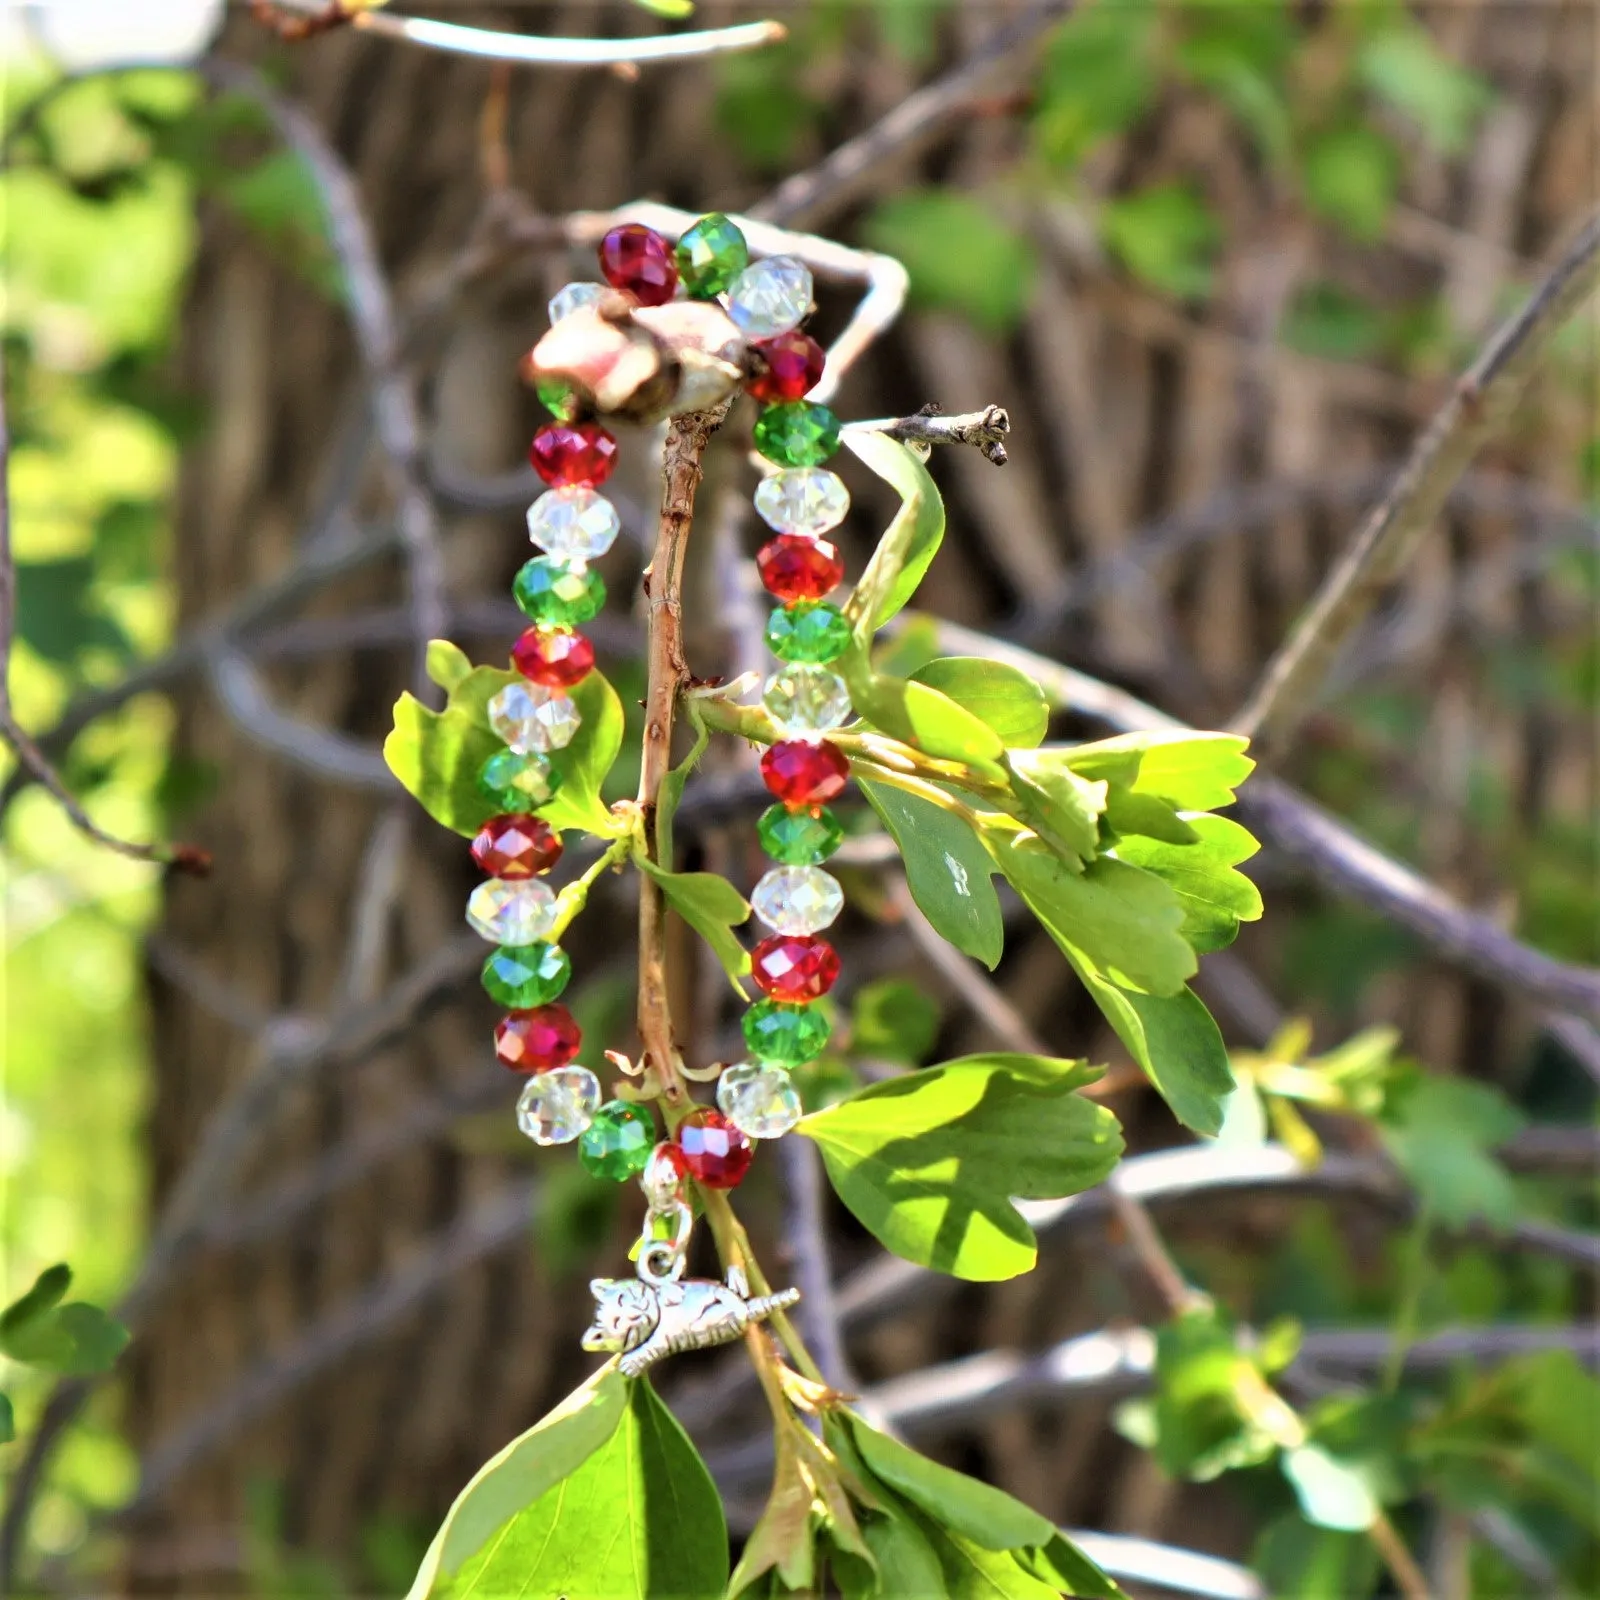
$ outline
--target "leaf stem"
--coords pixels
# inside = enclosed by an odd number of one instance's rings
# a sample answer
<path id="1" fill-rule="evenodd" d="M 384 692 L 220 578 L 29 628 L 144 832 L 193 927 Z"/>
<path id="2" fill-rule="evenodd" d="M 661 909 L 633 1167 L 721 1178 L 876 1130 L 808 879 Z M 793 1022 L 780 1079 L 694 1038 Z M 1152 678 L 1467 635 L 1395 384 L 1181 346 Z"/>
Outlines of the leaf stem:
<path id="1" fill-rule="evenodd" d="M 586 906 L 589 893 L 594 884 L 605 871 L 619 865 L 631 852 L 637 837 L 635 830 L 631 829 L 612 841 L 598 859 L 589 866 L 581 876 L 562 890 L 558 898 L 557 916 L 546 938 L 552 943 L 559 940 Z"/>

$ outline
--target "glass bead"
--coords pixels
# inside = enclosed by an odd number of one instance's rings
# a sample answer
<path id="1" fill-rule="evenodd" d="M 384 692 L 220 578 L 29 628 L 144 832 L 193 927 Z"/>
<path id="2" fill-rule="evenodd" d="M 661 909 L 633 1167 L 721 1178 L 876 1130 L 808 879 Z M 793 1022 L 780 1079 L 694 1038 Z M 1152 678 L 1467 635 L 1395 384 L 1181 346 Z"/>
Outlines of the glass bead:
<path id="1" fill-rule="evenodd" d="M 818 466 L 839 449 L 840 421 L 828 407 L 812 402 L 801 400 L 768 407 L 757 420 L 753 432 L 754 446 L 761 455 L 783 466 L 796 467 Z"/>
<path id="2" fill-rule="evenodd" d="M 607 291 L 605 285 L 596 282 L 578 281 L 565 284 L 548 303 L 548 313 L 552 326 L 578 310 L 597 304 Z"/>
<path id="3" fill-rule="evenodd" d="M 519 571 L 513 585 L 513 594 L 519 608 L 534 622 L 542 625 L 567 627 L 592 620 L 605 605 L 606 589 L 602 577 L 581 562 L 573 563 L 547 556 L 531 558 Z"/>
<path id="4" fill-rule="evenodd" d="M 641 1108 L 625 1101 L 615 1100 L 599 1107 L 581 1137 L 579 1147 L 580 1160 L 587 1171 L 595 1177 L 622 1182 L 641 1173 L 651 1158 L 656 1142 L 656 1130 L 652 1118 Z"/>
<path id="5" fill-rule="evenodd" d="M 753 343 L 749 351 L 750 368 L 745 381 L 746 390 L 755 398 L 766 403 L 779 403 L 801 398 L 821 380 L 825 365 L 825 353 L 817 341 L 795 328 L 770 340 Z"/>
<path id="6" fill-rule="evenodd" d="M 469 923 L 481 936 L 498 945 L 525 946 L 542 939 L 553 925 L 555 916 L 555 893 L 543 879 L 531 878 L 512 880 L 490 878 L 476 887 L 469 898 L 466 915 Z"/>
<path id="7" fill-rule="evenodd" d="M 789 662 L 822 663 L 834 660 L 848 649 L 852 635 L 851 626 L 839 608 L 827 602 L 802 601 L 774 611 L 769 617 L 766 629 L 766 641 L 769 649 L 781 659 Z"/>
<path id="8" fill-rule="evenodd" d="M 763 687 L 763 705 L 785 737 L 824 732 L 840 726 L 852 715 L 851 699 L 844 680 L 826 667 L 805 663 L 787 665 L 768 677 Z"/>
<path id="9" fill-rule="evenodd" d="M 578 486 L 596 488 L 611 476 L 617 455 L 617 441 L 611 433 L 595 422 L 570 423 L 558 421 L 544 426 L 535 433 L 528 450 L 529 461 L 545 484 L 560 487 Z"/>
<path id="10" fill-rule="evenodd" d="M 536 752 L 522 753 L 507 749 L 498 751 L 487 759 L 478 775 L 477 783 L 480 793 L 501 812 L 527 811 L 547 803 L 560 787 L 561 775 L 553 769 L 547 757 Z"/>
<path id="11" fill-rule="evenodd" d="M 835 588 L 843 578 L 844 565 L 837 549 L 830 541 L 798 533 L 785 533 L 767 542 L 758 553 L 757 564 L 763 584 L 774 597 L 785 603 L 822 599 Z"/>
<path id="12" fill-rule="evenodd" d="M 714 213 L 702 217 L 683 234 L 675 250 L 675 261 L 687 295 L 696 299 L 710 299 L 725 291 L 749 262 L 748 246 L 742 231 L 725 215 Z"/>
<path id="13" fill-rule="evenodd" d="M 534 385 L 536 397 L 557 420 L 570 421 L 577 416 L 580 408 L 578 399 L 572 387 L 564 380 L 552 377 L 538 379 Z"/>
<path id="14" fill-rule="evenodd" d="M 590 487 L 570 486 L 551 490 L 540 496 L 527 511 L 527 524 L 531 541 L 551 556 L 568 561 L 589 561 L 604 555 L 612 546 L 620 529 L 619 517 L 611 502 Z"/>
<path id="15" fill-rule="evenodd" d="M 560 835 L 543 819 L 526 814 L 510 813 L 491 818 L 483 824 L 471 845 L 472 858 L 481 870 L 493 877 L 512 880 L 525 879 L 547 872 L 558 862 L 564 850 Z"/>
<path id="16" fill-rule="evenodd" d="M 540 940 L 518 945 L 505 944 L 486 957 L 481 976 L 482 986 L 491 999 L 513 1011 L 523 1012 L 547 1006 L 563 993 L 571 977 L 571 960 L 560 946 Z"/>
<path id="17" fill-rule="evenodd" d="M 547 1146 L 571 1143 L 585 1131 L 600 1105 L 602 1092 L 598 1079 L 587 1067 L 565 1066 L 539 1074 L 524 1087 L 517 1101 L 516 1116 L 519 1129 L 537 1144 Z"/>
<path id="18" fill-rule="evenodd" d="M 843 893 L 838 881 L 829 873 L 816 866 L 780 866 L 769 870 L 757 883 L 751 895 L 751 903 L 757 917 L 778 933 L 793 935 L 811 934 L 831 925 L 843 909 Z"/>
<path id="19" fill-rule="evenodd" d="M 835 798 L 845 787 L 849 771 L 848 759 L 839 749 L 823 740 L 783 740 L 769 747 L 761 757 L 760 768 L 765 785 L 775 797 L 791 808 L 813 808 Z"/>
<path id="20" fill-rule="evenodd" d="M 613 287 L 631 294 L 642 306 L 665 305 L 674 298 L 678 282 L 678 272 L 672 249 L 664 237 L 644 225 L 634 223 L 620 225 L 610 230 L 601 241 L 598 252 L 602 274 Z"/>
<path id="21" fill-rule="evenodd" d="M 572 699 L 562 691 L 531 683 L 513 682 L 499 691 L 488 701 L 486 709 L 490 727 L 516 753 L 531 753 L 563 748 L 571 741 L 581 723 L 581 714 Z"/>
<path id="22" fill-rule="evenodd" d="M 752 1139 L 776 1139 L 793 1129 L 802 1116 L 801 1102 L 787 1069 L 770 1064 L 742 1063 L 727 1068 L 720 1077 L 717 1089 L 718 1106 L 731 1124 Z"/>
<path id="23" fill-rule="evenodd" d="M 796 257 L 776 256 L 752 262 L 731 283 L 728 290 L 728 313 L 749 339 L 770 339 L 795 327 L 810 313 L 813 300 L 813 284 L 811 272 Z"/>
<path id="24" fill-rule="evenodd" d="M 685 1165 L 698 1183 L 710 1189 L 730 1189 L 737 1186 L 748 1170 L 753 1154 L 747 1135 L 731 1123 L 717 1110 L 701 1108 L 689 1113 L 677 1126 L 676 1137 Z"/>
<path id="25" fill-rule="evenodd" d="M 567 629 L 548 629 L 535 627 L 525 630 L 512 649 L 512 663 L 519 672 L 533 682 L 552 689 L 570 689 L 583 680 L 594 666 L 595 655 L 592 643 L 583 635 Z"/>
<path id="26" fill-rule="evenodd" d="M 754 493 L 754 503 L 759 514 L 768 525 L 781 534 L 821 535 L 836 527 L 848 513 L 850 502 L 848 490 L 840 477 L 829 469 L 815 467 L 794 467 L 771 473 L 760 482 Z"/>
<path id="27" fill-rule="evenodd" d="M 791 810 L 781 804 L 774 804 L 764 812 L 758 822 L 758 834 L 764 851 L 780 863 L 797 866 L 818 865 L 836 853 L 844 837 L 843 829 L 829 809 L 820 806 L 815 812 Z"/>
<path id="28" fill-rule="evenodd" d="M 532 1008 L 513 1010 L 498 1023 L 495 1032 L 496 1057 L 507 1069 L 521 1073 L 547 1072 L 563 1067 L 574 1058 L 581 1045 L 581 1030 L 565 1005 L 544 1004 Z"/>
<path id="29" fill-rule="evenodd" d="M 759 988 L 771 998 L 791 1003 L 801 1003 L 820 998 L 831 990 L 840 973 L 840 958 L 831 944 L 817 936 L 774 935 L 759 942 L 751 953 L 752 977 Z"/>
<path id="30" fill-rule="evenodd" d="M 742 1020 L 742 1031 L 751 1053 L 759 1059 L 789 1066 L 801 1065 L 821 1054 L 831 1033 L 831 1024 L 824 1010 L 814 1005 L 795 1006 L 764 998 L 748 1010 Z"/>

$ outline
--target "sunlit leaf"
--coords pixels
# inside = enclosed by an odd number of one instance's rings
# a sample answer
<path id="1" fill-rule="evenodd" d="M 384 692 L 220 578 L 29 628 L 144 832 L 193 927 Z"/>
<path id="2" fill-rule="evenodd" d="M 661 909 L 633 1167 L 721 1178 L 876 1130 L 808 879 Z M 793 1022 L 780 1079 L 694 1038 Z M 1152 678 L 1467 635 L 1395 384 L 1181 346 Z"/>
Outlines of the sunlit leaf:
<path id="1" fill-rule="evenodd" d="M 634 855 L 635 865 L 659 884 L 671 905 L 709 945 L 741 998 L 748 998 L 739 980 L 750 972 L 750 956 L 730 930 L 748 919 L 752 908 L 729 881 L 711 872 L 674 873 L 662 869 L 641 854 Z"/>
<path id="2" fill-rule="evenodd" d="M 1359 1531 L 1370 1527 L 1380 1508 L 1363 1474 L 1353 1466 L 1340 1461 L 1314 1442 L 1286 1451 L 1281 1458 L 1281 1469 L 1295 1490 L 1304 1516 L 1318 1526 L 1341 1531 Z"/>
<path id="3" fill-rule="evenodd" d="M 980 657 L 939 657 L 909 675 L 913 680 L 934 688 L 986 723 L 1009 750 L 1035 746 L 1045 737 L 1050 715 L 1047 700 L 1037 683 L 1016 668 Z"/>
<path id="4" fill-rule="evenodd" d="M 1240 921 L 1258 920 L 1264 911 L 1260 893 L 1250 879 L 1233 869 L 1258 851 L 1259 844 L 1249 832 L 1228 818 L 1204 814 L 1188 818 L 1188 825 L 1196 836 L 1194 843 L 1173 844 L 1137 834 L 1121 839 L 1115 848 L 1116 857 L 1162 878 L 1172 888 L 1184 910 L 1183 935 L 1194 950 L 1204 952 L 1224 948 L 1236 938 Z"/>
<path id="5" fill-rule="evenodd" d="M 883 535 L 846 608 L 863 649 L 870 644 L 870 635 L 907 605 L 936 554 L 945 532 L 945 513 L 938 489 L 923 463 L 907 447 L 883 434 L 848 432 L 842 442 L 872 471 L 890 485 L 902 499 L 902 506 Z"/>

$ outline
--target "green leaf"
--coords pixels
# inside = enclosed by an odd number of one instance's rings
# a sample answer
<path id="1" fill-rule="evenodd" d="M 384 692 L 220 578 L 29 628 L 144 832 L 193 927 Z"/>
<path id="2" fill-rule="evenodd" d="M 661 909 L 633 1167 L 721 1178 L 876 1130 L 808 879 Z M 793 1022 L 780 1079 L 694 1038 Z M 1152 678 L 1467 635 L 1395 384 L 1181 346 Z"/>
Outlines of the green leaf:
<path id="1" fill-rule="evenodd" d="M 1045 50 L 1037 81 L 1032 135 L 1045 160 L 1067 167 L 1074 165 L 1101 140 L 1130 128 L 1154 101 L 1161 85 L 1154 53 L 1162 30 L 1157 7 L 1148 0 L 1122 0 L 1117 4 L 1081 8 L 1055 31 Z"/>
<path id="2" fill-rule="evenodd" d="M 695 730 L 694 742 L 682 761 L 666 773 L 661 783 L 656 813 L 656 856 L 670 869 L 675 861 L 674 821 L 687 781 L 708 745 L 710 730 L 694 709 L 694 703 L 691 699 L 686 705 L 687 715 Z"/>
<path id="3" fill-rule="evenodd" d="M 64 1263 L 46 1269 L 24 1295 L 0 1313 L 0 1353 L 19 1363 L 40 1366 L 67 1376 L 107 1372 L 130 1340 L 126 1327 L 99 1308 L 84 1302 L 59 1303 L 71 1284 L 71 1271 Z"/>
<path id="4" fill-rule="evenodd" d="M 1064 759 L 1064 752 L 1051 750 L 1015 750 L 1007 752 L 1007 763 L 1014 776 L 1014 791 L 1023 801 L 1031 823 L 1047 838 L 1064 864 L 1075 871 L 1095 857 L 1099 847 L 1099 818 L 1106 805 L 1107 785 L 1080 777 Z"/>
<path id="5" fill-rule="evenodd" d="M 914 901 L 939 934 L 963 953 L 994 969 L 1003 953 L 1003 920 L 991 877 L 996 868 L 978 836 L 962 818 L 934 804 L 887 785 L 861 779 L 858 787 L 896 841 L 906 869 L 907 883 Z"/>
<path id="6" fill-rule="evenodd" d="M 1236 734 L 1181 730 L 1128 734 L 1068 748 L 1061 753 L 1066 764 L 1079 775 L 1135 794 L 1156 796 L 1180 811 L 1210 811 L 1233 804 L 1236 790 L 1254 768 L 1255 762 L 1244 754 L 1249 740 Z"/>
<path id="7" fill-rule="evenodd" d="M 1380 1130 L 1389 1153 L 1416 1189 L 1428 1212 L 1443 1225 L 1458 1226 L 1480 1217 L 1494 1224 L 1510 1225 L 1521 1210 L 1513 1179 L 1491 1151 L 1522 1128 L 1526 1119 L 1491 1087 L 1456 1078 L 1422 1076 L 1385 1117 Z"/>
<path id="8" fill-rule="evenodd" d="M 1309 1526 L 1300 1516 L 1291 1513 L 1270 1524 L 1257 1544 L 1253 1562 L 1273 1600 L 1364 1600 L 1374 1592 L 1382 1568 L 1368 1539 Z"/>
<path id="9" fill-rule="evenodd" d="M 44 562 L 18 562 L 15 567 L 17 635 L 47 662 L 70 667 L 84 648 L 103 648 L 122 662 L 133 656 L 132 645 L 118 620 L 97 608 L 93 594 L 95 563 L 92 556 L 85 555 Z"/>
<path id="10" fill-rule="evenodd" d="M 432 682 L 449 692 L 472 671 L 472 664 L 464 652 L 452 641 L 443 638 L 430 640 L 427 647 L 425 664 L 427 675 Z"/>
<path id="11" fill-rule="evenodd" d="M 743 999 L 749 998 L 739 980 L 750 972 L 750 956 L 732 934 L 732 927 L 749 919 L 751 906 L 726 879 L 709 872 L 675 873 L 662 869 L 641 853 L 634 854 L 635 865 L 659 884 L 671 905 L 708 944 L 730 978 L 736 992 Z"/>
<path id="12" fill-rule="evenodd" d="M 1065 1594 L 1085 1600 L 1122 1600 L 1123 1592 L 1113 1579 L 1062 1533 L 1057 1531 L 1049 1543 L 1018 1556 L 1019 1563 L 1032 1574 L 1056 1586 Z"/>
<path id="13" fill-rule="evenodd" d="M 944 1600 L 948 1594 L 938 1556 L 913 1519 L 892 1508 L 885 1514 L 864 1518 L 861 1533 L 878 1566 L 877 1582 L 857 1591 L 843 1590 L 846 1600 L 855 1600 L 858 1592 L 862 1600 Z"/>
<path id="14" fill-rule="evenodd" d="M 659 16 L 674 19 L 681 19 L 692 15 L 694 10 L 694 0 L 632 0 L 636 5 Z"/>
<path id="15" fill-rule="evenodd" d="M 1008 749 L 1038 746 L 1047 731 L 1050 717 L 1048 701 L 1036 682 L 1018 669 L 983 657 L 942 657 L 927 663 L 909 676 L 937 690 L 986 723 Z"/>
<path id="16" fill-rule="evenodd" d="M 1168 1474 L 1206 1482 L 1227 1471 L 1261 1463 L 1275 1452 L 1274 1440 L 1253 1422 L 1241 1394 L 1241 1382 L 1260 1383 L 1255 1362 L 1239 1347 L 1231 1322 L 1213 1306 L 1181 1313 L 1157 1332 L 1154 1453 Z"/>
<path id="17" fill-rule="evenodd" d="M 852 1213 L 889 1249 L 914 1262 L 964 1278 L 984 1281 L 1012 1277 L 1031 1269 L 1038 1255 L 1033 1232 L 1012 1204 L 1013 1198 L 1052 1198 L 1076 1193 L 1100 1181 L 1111 1171 L 1122 1149 L 1120 1130 L 1112 1114 L 1071 1092 L 1097 1075 L 1083 1064 L 1023 1055 L 995 1054 L 968 1057 L 870 1087 L 801 1121 L 797 1129 L 818 1144 L 835 1190 Z"/>
<path id="18" fill-rule="evenodd" d="M 1204 952 L 1224 948 L 1235 940 L 1240 920 L 1258 920 L 1264 910 L 1257 886 L 1233 867 L 1256 853 L 1260 845 L 1247 830 L 1227 818 L 1204 814 L 1190 818 L 1188 824 L 1196 837 L 1194 843 L 1173 844 L 1138 835 L 1121 838 L 1115 848 L 1115 857 L 1164 879 L 1174 891 L 1184 911 L 1183 935 L 1194 950 Z"/>
<path id="19" fill-rule="evenodd" d="M 1304 153 L 1302 168 L 1307 205 L 1313 212 L 1343 227 L 1356 241 L 1373 242 L 1382 236 L 1399 179 L 1398 155 L 1390 141 L 1365 123 L 1330 129 L 1312 139 Z"/>
<path id="20" fill-rule="evenodd" d="M 1035 839 L 986 827 L 983 839 L 1009 882 L 1075 966 L 1119 987 L 1156 995 L 1176 995 L 1196 969 L 1195 956 L 1180 931 L 1185 915 L 1173 890 L 1159 878 L 1112 858 L 1099 858 L 1077 873 Z"/>
<path id="21" fill-rule="evenodd" d="M 72 1271 L 66 1263 L 58 1263 L 42 1271 L 28 1291 L 0 1312 L 0 1351 L 5 1349 L 5 1342 L 54 1309 L 64 1297 L 72 1282 Z"/>
<path id="22" fill-rule="evenodd" d="M 614 830 L 610 813 L 601 798 L 601 789 L 623 745 L 624 715 L 620 700 L 610 682 L 597 671 L 592 671 L 570 692 L 583 720 L 570 745 L 551 754 L 552 764 L 563 780 L 558 793 L 538 812 L 556 829 L 608 833 Z"/>
<path id="23" fill-rule="evenodd" d="M 1171 183 L 1152 187 L 1104 202 L 1100 214 L 1100 229 L 1106 245 L 1131 275 L 1160 292 L 1182 299 L 1200 299 L 1209 294 L 1212 282 L 1211 260 L 1221 236 L 1219 223 L 1203 199 L 1186 185 Z"/>
<path id="24" fill-rule="evenodd" d="M 921 683 L 882 675 L 871 670 L 864 651 L 853 649 L 838 661 L 856 712 L 876 729 L 935 758 L 967 763 L 997 779 L 1003 776 L 999 763 L 1005 750 L 998 736 L 984 721 L 936 690 Z"/>
<path id="25" fill-rule="evenodd" d="M 902 506 L 883 535 L 845 609 L 864 649 L 873 634 L 908 603 L 936 554 L 945 532 L 944 506 L 936 486 L 921 460 L 905 446 L 883 434 L 850 432 L 843 435 L 843 442 L 862 462 L 901 496 Z"/>
<path id="26" fill-rule="evenodd" d="M 395 705 L 393 729 L 384 742 L 384 758 L 394 775 L 436 821 L 464 836 L 472 836 L 495 811 L 478 790 L 476 778 L 484 763 L 504 745 L 497 737 L 460 711 L 435 712 L 406 692 Z"/>
<path id="27" fill-rule="evenodd" d="M 889 978 L 873 981 L 856 992 L 851 1013 L 851 1045 L 856 1054 L 909 1065 L 918 1065 L 932 1049 L 942 1023 L 939 1005 L 909 981 Z"/>
<path id="28" fill-rule="evenodd" d="M 930 1519 L 918 1519 L 943 1569 L 945 1591 L 952 1600 L 1059 1600 L 1060 1592 L 1056 1585 L 1037 1578 L 1021 1563 L 1015 1551 L 994 1551 L 960 1535 L 950 1533 Z"/>
<path id="29" fill-rule="evenodd" d="M 16 1437 L 14 1408 L 9 1398 L 4 1392 L 0 1390 L 0 1444 L 12 1443 Z"/>
<path id="30" fill-rule="evenodd" d="M 959 312 L 990 333 L 1004 333 L 1016 327 L 1027 307 L 1036 269 L 1035 253 L 1028 239 L 1004 223 L 979 196 L 947 190 L 927 189 L 901 193 L 879 204 L 864 224 L 865 243 L 901 261 L 908 271 L 914 304 Z"/>
<path id="31" fill-rule="evenodd" d="M 1364 1475 L 1353 1467 L 1336 1459 L 1319 1445 L 1306 1444 L 1284 1452 L 1280 1461 L 1282 1471 L 1296 1492 L 1304 1516 L 1313 1524 L 1338 1531 L 1358 1532 L 1371 1526 L 1381 1509 Z"/>
<path id="32" fill-rule="evenodd" d="M 1412 119 L 1438 151 L 1452 156 L 1463 151 L 1482 113 L 1493 102 L 1494 91 L 1484 79 L 1446 59 L 1421 28 L 1401 27 L 1380 33 L 1364 44 L 1357 62 L 1357 73 L 1364 86 Z"/>

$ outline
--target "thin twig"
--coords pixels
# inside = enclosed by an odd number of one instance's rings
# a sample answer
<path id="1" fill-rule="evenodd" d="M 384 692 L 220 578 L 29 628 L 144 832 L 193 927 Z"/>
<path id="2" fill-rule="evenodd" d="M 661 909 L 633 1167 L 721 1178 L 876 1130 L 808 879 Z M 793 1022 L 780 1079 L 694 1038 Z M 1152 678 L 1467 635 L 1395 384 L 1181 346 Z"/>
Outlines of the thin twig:
<path id="1" fill-rule="evenodd" d="M 980 411 L 953 416 L 943 416 L 935 405 L 929 405 L 915 415 L 897 419 L 881 419 L 849 423 L 844 432 L 877 432 L 907 443 L 926 445 L 973 445 L 994 465 L 1006 465 L 1007 456 L 1003 440 L 1011 433 L 1008 413 L 999 405 L 990 405 Z"/>
<path id="2" fill-rule="evenodd" d="M 1278 754 L 1311 709 L 1329 669 L 1350 636 L 1412 556 L 1458 478 L 1478 450 L 1504 422 L 1551 339 L 1600 281 L 1600 212 L 1592 216 L 1521 309 L 1497 330 L 1417 443 L 1386 497 L 1375 507 L 1232 723 L 1270 753 Z"/>

